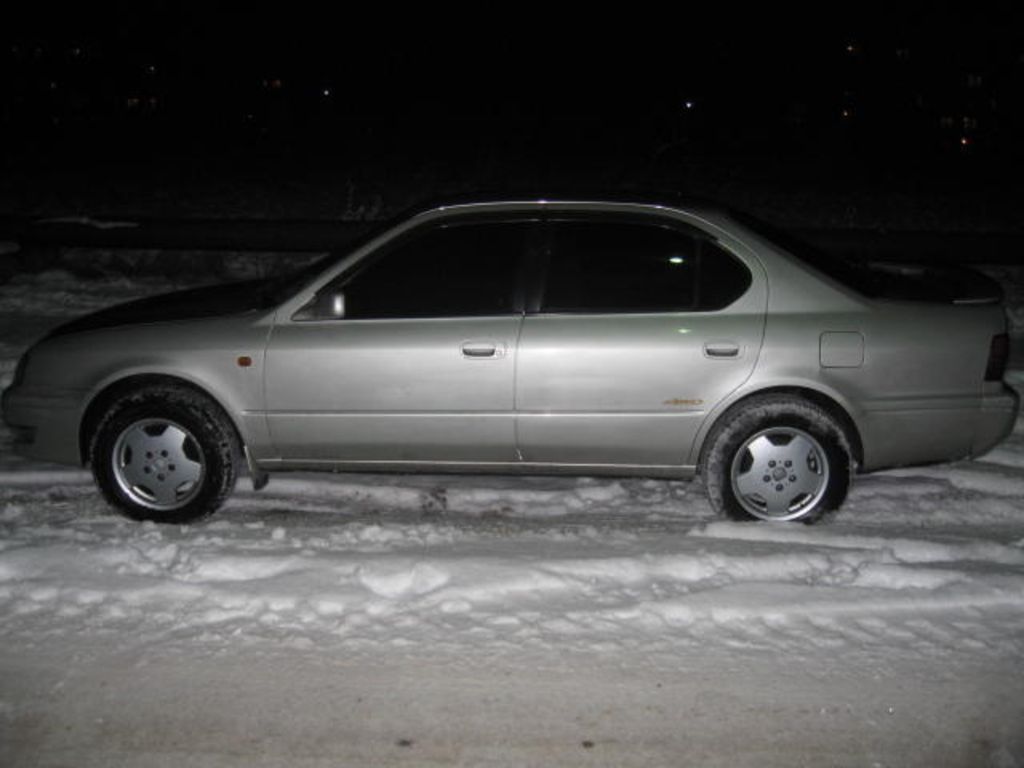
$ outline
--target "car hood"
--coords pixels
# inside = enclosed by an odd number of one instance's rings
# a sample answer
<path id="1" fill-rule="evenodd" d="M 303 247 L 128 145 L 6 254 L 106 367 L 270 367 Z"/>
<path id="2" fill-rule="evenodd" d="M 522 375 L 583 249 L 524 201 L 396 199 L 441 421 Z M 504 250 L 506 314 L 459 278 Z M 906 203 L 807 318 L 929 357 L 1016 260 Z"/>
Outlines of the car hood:
<path id="1" fill-rule="evenodd" d="M 254 280 L 179 291 L 133 301 L 108 308 L 82 317 L 60 326 L 50 333 L 51 337 L 134 324 L 176 321 L 233 315 L 269 307 L 272 294 L 272 283 L 268 280 Z"/>

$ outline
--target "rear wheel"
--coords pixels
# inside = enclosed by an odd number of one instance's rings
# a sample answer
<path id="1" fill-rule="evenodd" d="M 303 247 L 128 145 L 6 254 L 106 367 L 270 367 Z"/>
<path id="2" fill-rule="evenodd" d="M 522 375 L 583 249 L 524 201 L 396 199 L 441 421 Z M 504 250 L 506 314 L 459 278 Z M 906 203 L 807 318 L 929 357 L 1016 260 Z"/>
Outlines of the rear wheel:
<path id="1" fill-rule="evenodd" d="M 790 396 L 768 395 L 750 399 L 725 415 L 709 435 L 701 469 L 709 498 L 717 511 L 737 520 L 801 521 L 812 522 L 838 507 L 845 498 L 852 473 L 849 443 L 841 426 L 828 412 L 811 402 Z"/>
<path id="2" fill-rule="evenodd" d="M 200 394 L 186 389 L 169 386 L 150 388 L 126 395 L 115 402 L 99 424 L 91 444 L 90 459 L 95 479 L 106 500 L 129 518 L 166 523 L 184 523 L 203 518 L 216 510 L 234 487 L 237 447 L 233 429 L 216 405 Z"/>

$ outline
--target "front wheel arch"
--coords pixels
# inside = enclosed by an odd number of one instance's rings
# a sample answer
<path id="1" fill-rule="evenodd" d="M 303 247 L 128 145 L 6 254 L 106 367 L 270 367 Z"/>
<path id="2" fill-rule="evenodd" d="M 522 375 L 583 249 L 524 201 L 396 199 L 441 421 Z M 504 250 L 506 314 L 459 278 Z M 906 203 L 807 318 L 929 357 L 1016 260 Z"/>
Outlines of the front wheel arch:
<path id="1" fill-rule="evenodd" d="M 90 441 L 89 454 L 94 478 L 103 496 L 112 507 L 131 519 L 174 524 L 186 524 L 205 518 L 217 510 L 234 489 L 241 451 L 232 425 L 215 402 L 193 388 L 161 383 L 118 390 L 119 395 L 101 415 Z"/>
<path id="2" fill-rule="evenodd" d="M 163 374 L 137 374 L 120 379 L 109 384 L 92 398 L 85 410 L 79 426 L 78 447 L 80 461 L 83 466 L 88 465 L 91 446 L 96 430 L 109 409 L 127 393 L 155 387 L 172 387 L 189 391 L 205 399 L 231 427 L 234 439 L 240 453 L 244 452 L 246 443 L 237 424 L 228 411 L 210 392 L 192 382 L 179 377 Z"/>

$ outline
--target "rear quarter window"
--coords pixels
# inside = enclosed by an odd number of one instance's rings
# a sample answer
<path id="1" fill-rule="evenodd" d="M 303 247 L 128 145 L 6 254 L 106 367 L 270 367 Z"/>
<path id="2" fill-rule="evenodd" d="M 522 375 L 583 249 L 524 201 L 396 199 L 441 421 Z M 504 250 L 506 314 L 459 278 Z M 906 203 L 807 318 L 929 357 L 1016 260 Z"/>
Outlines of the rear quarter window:
<path id="1" fill-rule="evenodd" d="M 668 225 L 627 221 L 556 220 L 549 223 L 548 265 L 541 307 L 543 312 L 566 313 L 708 312 L 723 309 L 745 293 L 753 280 L 746 266 L 699 231 Z"/>

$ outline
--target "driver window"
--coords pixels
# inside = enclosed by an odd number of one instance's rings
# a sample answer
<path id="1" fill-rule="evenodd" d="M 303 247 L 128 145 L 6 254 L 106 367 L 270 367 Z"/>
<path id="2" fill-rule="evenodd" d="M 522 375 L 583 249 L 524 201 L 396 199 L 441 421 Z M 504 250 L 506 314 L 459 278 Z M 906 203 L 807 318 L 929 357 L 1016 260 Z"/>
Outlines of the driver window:
<path id="1" fill-rule="evenodd" d="M 530 223 L 521 221 L 442 225 L 404 241 L 360 269 L 340 286 L 345 295 L 345 318 L 352 319 L 494 316 L 513 314 L 518 265 Z"/>

